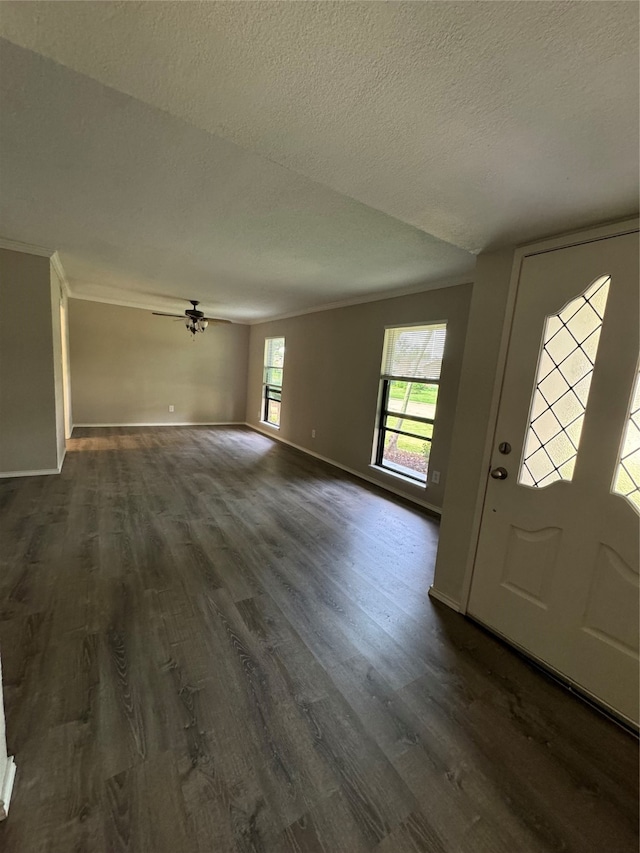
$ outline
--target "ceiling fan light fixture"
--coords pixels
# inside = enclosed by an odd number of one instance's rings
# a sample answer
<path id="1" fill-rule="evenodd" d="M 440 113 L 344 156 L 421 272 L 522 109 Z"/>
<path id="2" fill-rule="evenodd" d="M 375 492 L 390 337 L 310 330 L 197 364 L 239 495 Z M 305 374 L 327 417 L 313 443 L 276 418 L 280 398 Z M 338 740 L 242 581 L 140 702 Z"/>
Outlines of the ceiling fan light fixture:
<path id="1" fill-rule="evenodd" d="M 199 320 L 195 320 L 188 318 L 185 323 L 185 326 L 189 332 L 193 335 L 199 333 L 204 332 L 205 328 L 204 328 Z"/>
<path id="2" fill-rule="evenodd" d="M 201 318 L 197 318 L 187 317 L 185 320 L 185 326 L 189 332 L 193 335 L 204 332 L 208 326 L 208 320 Z"/>
<path id="3" fill-rule="evenodd" d="M 204 312 L 198 310 L 198 306 L 199 302 L 195 300 L 190 300 L 192 307 L 184 312 L 185 316 L 178 315 L 161 312 L 151 312 L 155 315 L 172 317 L 178 320 L 183 319 L 185 327 L 194 337 L 198 333 L 202 333 L 207 329 L 209 322 L 220 323 L 230 323 L 231 321 L 220 318 L 209 318 L 204 315 Z"/>

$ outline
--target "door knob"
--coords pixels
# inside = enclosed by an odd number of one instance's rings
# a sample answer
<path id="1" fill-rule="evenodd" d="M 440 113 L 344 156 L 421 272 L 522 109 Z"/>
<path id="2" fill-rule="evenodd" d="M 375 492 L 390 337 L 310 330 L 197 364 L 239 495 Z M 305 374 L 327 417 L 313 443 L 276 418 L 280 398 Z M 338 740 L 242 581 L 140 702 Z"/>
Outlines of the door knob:
<path id="1" fill-rule="evenodd" d="M 507 470 L 503 467 L 498 467 L 491 470 L 490 474 L 492 478 L 499 480 L 503 480 L 507 479 L 508 475 Z"/>

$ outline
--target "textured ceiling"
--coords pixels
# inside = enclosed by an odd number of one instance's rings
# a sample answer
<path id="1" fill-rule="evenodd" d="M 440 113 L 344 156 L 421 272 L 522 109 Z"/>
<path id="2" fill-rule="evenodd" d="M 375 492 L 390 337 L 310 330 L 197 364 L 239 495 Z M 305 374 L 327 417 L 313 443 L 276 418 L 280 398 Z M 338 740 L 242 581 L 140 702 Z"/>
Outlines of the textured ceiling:
<path id="1" fill-rule="evenodd" d="M 22 237 L 30 219 L 47 219 L 47 201 L 15 211 L 15 193 L 54 196 L 74 204 L 52 228 L 74 287 L 105 286 L 165 293 L 180 273 L 190 295 L 204 294 L 214 280 L 220 310 L 251 318 L 458 275 L 470 269 L 469 257 L 446 243 L 474 252 L 634 213 L 638 205 L 638 4 L 629 2 L 218 3 L 4 2 L 0 4 L 0 32 L 7 40 L 56 61 L 56 65 L 24 51 L 17 69 L 10 44 L 0 84 L 10 99 L 9 129 L 3 133 L 3 178 L 20 163 L 0 224 L 4 236 L 48 244 L 38 226 Z M 52 153 L 31 140 L 20 151 L 25 128 L 54 137 Z M 38 188 L 29 185 L 29 166 L 36 159 Z"/>
<path id="2" fill-rule="evenodd" d="M 185 305 L 156 298 L 166 296 L 200 299 L 207 312 L 234 320 L 251 320 L 397 288 L 413 287 L 448 276 L 468 273 L 474 259 L 465 252 L 215 136 L 12 44 L 0 45 L 0 236 L 58 249 L 74 295 L 184 311 Z"/>

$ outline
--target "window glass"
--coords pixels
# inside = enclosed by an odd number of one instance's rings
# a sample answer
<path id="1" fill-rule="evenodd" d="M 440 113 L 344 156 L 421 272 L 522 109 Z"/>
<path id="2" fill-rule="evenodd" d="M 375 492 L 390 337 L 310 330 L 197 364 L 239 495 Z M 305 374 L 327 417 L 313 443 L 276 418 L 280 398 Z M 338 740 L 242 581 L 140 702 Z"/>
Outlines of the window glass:
<path id="1" fill-rule="evenodd" d="M 434 419 L 436 409 L 438 390 L 438 384 L 428 384 L 405 381 L 389 381 L 388 411 L 404 412 Z"/>
<path id="2" fill-rule="evenodd" d="M 595 280 L 582 295 L 568 303 L 560 312 L 546 318 L 523 456 L 518 483 L 536 488 L 542 488 L 558 480 L 572 480 L 575 465 L 608 294 L 610 277 L 605 275 Z"/>
<path id="3" fill-rule="evenodd" d="M 388 414 L 385 418 L 385 428 L 392 430 L 410 433 L 415 436 L 432 439 L 433 431 L 433 423 L 427 423 L 392 414 Z"/>
<path id="4" fill-rule="evenodd" d="M 640 365 L 639 367 L 632 395 L 629 414 L 624 433 L 614 481 L 613 491 L 627 498 L 640 514 Z"/>
<path id="5" fill-rule="evenodd" d="M 426 483 L 428 478 L 428 467 L 436 415 L 440 375 L 446 337 L 446 323 L 386 329 L 381 374 L 380 411 L 374 459 L 376 465 L 400 476 Z"/>
<path id="6" fill-rule="evenodd" d="M 264 371 L 263 380 L 262 421 L 278 428 L 280 424 L 284 359 L 285 351 L 285 339 L 281 337 L 265 339 Z"/>
<path id="7" fill-rule="evenodd" d="M 386 432 L 385 435 L 382 455 L 381 466 L 401 475 L 426 482 L 431 442 L 426 440 L 421 440 L 402 435 Z"/>

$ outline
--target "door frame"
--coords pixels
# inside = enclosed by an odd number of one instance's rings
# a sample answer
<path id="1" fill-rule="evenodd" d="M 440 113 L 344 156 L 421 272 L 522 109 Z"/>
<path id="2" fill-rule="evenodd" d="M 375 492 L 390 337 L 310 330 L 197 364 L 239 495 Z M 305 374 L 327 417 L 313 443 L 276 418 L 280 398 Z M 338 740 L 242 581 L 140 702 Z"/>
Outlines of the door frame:
<path id="1" fill-rule="evenodd" d="M 476 495 L 471 537 L 458 610 L 463 614 L 467 613 L 471 587 L 476 563 L 482 516 L 484 512 L 489 474 L 496 435 L 497 422 L 501 399 L 506 365 L 522 264 L 525 258 L 535 255 L 635 232 L 640 229 L 640 219 L 636 217 L 601 225 L 589 229 L 548 238 L 533 243 L 520 246 L 515 248 L 508 290 L 503 324 L 500 335 L 500 342 L 497 366 L 492 389 L 490 411 L 485 437 L 482 460 L 482 469 L 487 471 Z"/>

